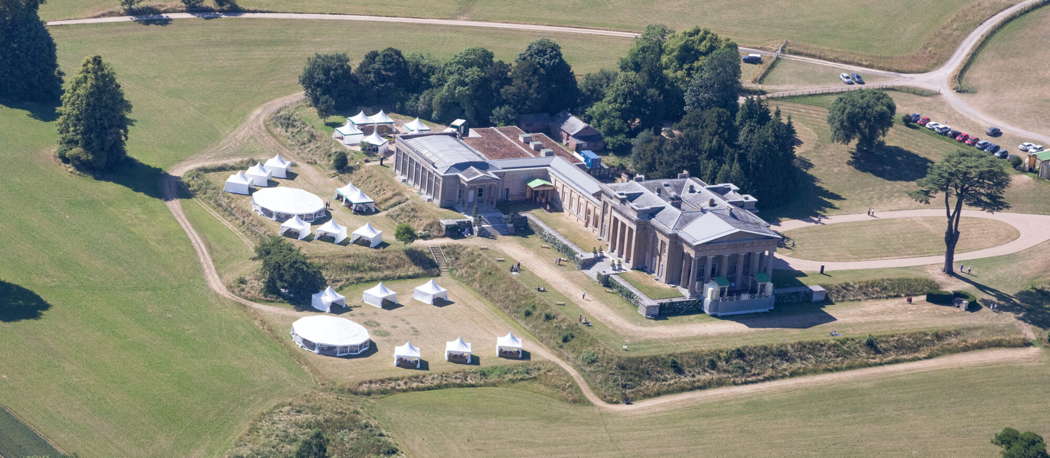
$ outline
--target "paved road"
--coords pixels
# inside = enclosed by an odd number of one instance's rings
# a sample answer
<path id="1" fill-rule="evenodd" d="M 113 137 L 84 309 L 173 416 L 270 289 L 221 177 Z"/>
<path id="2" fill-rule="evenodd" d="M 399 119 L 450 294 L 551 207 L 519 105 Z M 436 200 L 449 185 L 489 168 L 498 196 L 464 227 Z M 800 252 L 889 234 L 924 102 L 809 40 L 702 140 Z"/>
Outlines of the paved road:
<path id="1" fill-rule="evenodd" d="M 1009 213 L 992 213 L 964 210 L 963 216 L 968 217 L 992 219 L 1008 224 L 1016 228 L 1020 234 L 1018 238 L 1008 243 L 980 250 L 956 254 L 955 260 L 962 261 L 1012 254 L 1032 247 L 1050 239 L 1050 216 L 1044 215 Z M 833 261 L 805 260 L 790 257 L 779 251 L 777 257 L 780 264 L 777 268 L 789 268 L 805 271 L 817 271 L 822 265 L 831 270 L 851 270 L 907 267 L 944 263 L 944 255 L 860 261 Z M 771 227 L 774 231 L 782 232 L 800 228 L 850 222 L 906 218 L 921 217 L 946 217 L 943 209 L 920 209 L 877 213 L 877 218 L 859 214 L 834 216 L 822 218 L 819 223 L 815 220 L 789 220 Z"/>

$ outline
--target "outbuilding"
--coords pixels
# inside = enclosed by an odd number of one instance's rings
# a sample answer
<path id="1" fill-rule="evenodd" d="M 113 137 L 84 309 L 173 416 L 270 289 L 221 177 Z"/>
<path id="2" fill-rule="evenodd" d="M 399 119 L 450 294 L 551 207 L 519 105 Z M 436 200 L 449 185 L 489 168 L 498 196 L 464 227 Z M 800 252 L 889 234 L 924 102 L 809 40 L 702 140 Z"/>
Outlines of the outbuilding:
<path id="1" fill-rule="evenodd" d="M 252 185 L 262 187 L 267 187 L 270 185 L 269 181 L 272 175 L 262 164 L 258 163 L 250 167 L 245 173 L 250 180 Z"/>
<path id="2" fill-rule="evenodd" d="M 462 337 L 458 337 L 457 339 L 447 342 L 445 348 L 445 361 L 456 362 L 465 364 L 469 364 L 473 361 L 472 346 L 469 342 L 464 341 Z"/>
<path id="3" fill-rule="evenodd" d="M 506 336 L 497 337 L 497 353 L 499 357 L 518 359 L 522 359 L 524 355 L 523 344 L 522 340 L 512 333 L 508 333 Z"/>
<path id="4" fill-rule="evenodd" d="M 228 177 L 224 185 L 224 191 L 227 192 L 246 195 L 250 194 L 250 184 L 251 180 L 246 176 L 244 171 L 239 171 L 239 172 Z"/>
<path id="5" fill-rule="evenodd" d="M 382 235 L 382 231 L 375 228 L 369 223 L 367 223 L 354 231 L 351 236 L 351 243 L 357 243 L 359 240 L 367 244 L 370 248 L 375 248 L 383 243 Z"/>
<path id="6" fill-rule="evenodd" d="M 299 216 L 295 216 L 284 221 L 280 226 L 280 234 L 284 235 L 289 232 L 293 232 L 296 236 L 298 240 L 302 240 L 308 237 L 311 233 L 311 229 L 310 224 L 304 221 Z"/>
<path id="7" fill-rule="evenodd" d="M 274 177 L 279 178 L 287 178 L 287 172 L 292 163 L 284 158 L 279 154 L 278 154 L 266 161 L 264 165 L 265 169 Z"/>
<path id="8" fill-rule="evenodd" d="M 324 290 L 312 295 L 311 300 L 312 307 L 317 310 L 330 313 L 333 305 L 345 307 L 346 305 L 344 296 L 340 294 L 329 286 Z"/>
<path id="9" fill-rule="evenodd" d="M 394 365 L 398 367 L 414 367 L 418 369 L 421 368 L 422 362 L 420 349 L 407 340 L 405 344 L 395 347 L 394 356 Z"/>
<path id="10" fill-rule="evenodd" d="M 314 315 L 298 319 L 291 325 L 291 337 L 298 346 L 313 353 L 330 356 L 345 356 L 358 355 L 370 349 L 371 345 L 370 337 L 366 328 L 348 319 L 323 315 Z"/>
<path id="11" fill-rule="evenodd" d="M 362 300 L 367 304 L 380 308 L 383 308 L 386 303 L 391 303 L 396 304 L 397 300 L 396 293 L 388 288 L 381 282 L 374 287 L 364 291 Z"/>
<path id="12" fill-rule="evenodd" d="M 333 243 L 338 244 L 347 238 L 347 228 L 335 222 L 334 219 L 331 219 L 316 229 L 317 238 L 326 237 L 332 237 Z"/>
<path id="13" fill-rule="evenodd" d="M 433 305 L 440 303 L 443 301 L 448 301 L 448 290 L 437 283 L 434 279 L 430 279 L 429 281 L 413 289 L 413 298 L 418 301 L 428 304 Z"/>

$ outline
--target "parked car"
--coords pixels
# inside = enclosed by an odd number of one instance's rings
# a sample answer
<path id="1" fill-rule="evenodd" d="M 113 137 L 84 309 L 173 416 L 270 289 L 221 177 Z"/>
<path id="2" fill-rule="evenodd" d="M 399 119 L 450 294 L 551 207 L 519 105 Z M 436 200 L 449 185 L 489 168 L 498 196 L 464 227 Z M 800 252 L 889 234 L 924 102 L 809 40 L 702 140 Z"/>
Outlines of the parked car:
<path id="1" fill-rule="evenodd" d="M 989 127 L 986 131 L 987 135 L 991 137 L 998 137 L 1002 135 L 1002 130 L 996 127 Z"/>
<path id="2" fill-rule="evenodd" d="M 926 124 L 925 127 L 930 130 L 935 130 L 943 125 L 939 123 L 931 121 Z"/>
<path id="3" fill-rule="evenodd" d="M 1018 150 L 1022 152 L 1026 152 L 1033 153 L 1043 151 L 1043 147 L 1044 146 L 1028 142 L 1024 142 L 1018 146 Z"/>
<path id="4" fill-rule="evenodd" d="M 841 73 L 839 76 L 841 81 L 846 84 L 849 85 L 855 84 L 854 83 L 849 73 Z"/>
<path id="5" fill-rule="evenodd" d="M 966 133 L 962 133 L 956 137 L 955 138 L 956 141 L 960 142 L 964 142 L 969 139 L 969 135 Z"/>
<path id="6" fill-rule="evenodd" d="M 947 136 L 954 139 L 956 137 L 962 132 L 953 129 L 951 130 L 945 134 Z"/>
<path id="7" fill-rule="evenodd" d="M 908 116 L 910 116 L 909 120 L 913 123 L 917 123 L 921 118 L 921 114 L 917 113 L 913 113 Z"/>
<path id="8" fill-rule="evenodd" d="M 855 84 L 865 84 L 865 82 L 861 76 L 861 75 L 855 72 L 851 74 L 851 78 Z"/>
<path id="9" fill-rule="evenodd" d="M 1002 150 L 995 154 L 995 156 L 1001 159 L 1007 159 L 1009 155 L 1007 150 Z"/>
<path id="10" fill-rule="evenodd" d="M 1029 147 L 1029 152 L 1040 152 L 1044 150 L 1044 146 L 1039 144 L 1035 144 Z"/>
<path id="11" fill-rule="evenodd" d="M 989 144 L 985 149 L 985 151 L 989 152 L 994 154 L 1000 151 L 1000 146 L 996 144 Z"/>
<path id="12" fill-rule="evenodd" d="M 936 130 L 937 133 L 942 135 L 946 135 L 951 131 L 951 127 L 949 126 L 943 125 L 939 127 Z"/>
<path id="13" fill-rule="evenodd" d="M 991 143 L 985 140 L 982 140 L 975 143 L 974 146 L 978 149 L 984 151 L 989 145 L 990 147 Z"/>
<path id="14" fill-rule="evenodd" d="M 974 146 L 980 139 L 977 137 L 972 137 L 963 142 L 967 145 Z"/>
<path id="15" fill-rule="evenodd" d="M 749 64 L 762 64 L 762 56 L 759 54 L 755 54 L 754 53 L 743 56 L 742 61 Z"/>
<path id="16" fill-rule="evenodd" d="M 915 123 L 921 126 L 924 126 L 929 123 L 930 119 L 929 117 L 922 117 Z"/>

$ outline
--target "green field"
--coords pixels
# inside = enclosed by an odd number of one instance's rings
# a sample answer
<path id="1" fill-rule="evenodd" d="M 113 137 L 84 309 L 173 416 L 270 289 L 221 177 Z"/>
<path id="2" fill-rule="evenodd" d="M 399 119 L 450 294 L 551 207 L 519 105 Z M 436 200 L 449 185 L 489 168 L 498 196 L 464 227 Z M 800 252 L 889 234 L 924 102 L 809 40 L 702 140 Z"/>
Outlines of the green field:
<path id="1" fill-rule="evenodd" d="M 843 223 L 803 228 L 784 232 L 796 245 L 780 252 L 801 259 L 851 261 L 936 255 L 944 252 L 943 237 L 945 222 L 943 217 L 902 218 Z M 957 253 L 963 253 L 1000 245 L 1018 238 L 1020 234 L 1015 228 L 1005 223 L 990 219 L 966 217 L 962 219 L 960 230 L 967 235 L 958 242 Z"/>
<path id="2" fill-rule="evenodd" d="M 34 456 L 45 456 L 54 457 L 63 455 L 29 426 L 21 421 L 6 409 L 0 406 L 0 456 L 11 457 Z"/>
<path id="3" fill-rule="evenodd" d="M 935 3 L 892 0 L 877 2 L 849 2 L 841 0 L 778 0 L 773 2 L 758 0 L 658 0 L 639 3 L 626 0 L 595 1 L 589 0 L 514 2 L 495 0 L 452 0 L 388 2 L 373 0 L 338 2 L 319 0 L 299 0 L 293 3 L 281 0 L 239 0 L 238 4 L 244 8 L 273 11 L 344 13 L 499 21 L 606 28 L 640 31 L 646 24 L 661 23 L 677 29 L 699 26 L 724 34 L 748 46 L 773 46 L 784 40 L 790 40 L 793 46 L 873 56 L 899 56 L 929 52 L 924 48 L 937 48 L 934 60 L 917 64 L 931 67 L 939 60 L 945 58 L 962 36 L 996 11 L 1010 4 L 1009 0 L 942 0 Z M 80 17 L 115 9 L 117 2 L 110 0 L 52 0 L 43 6 L 42 15 L 49 19 Z"/>
<path id="4" fill-rule="evenodd" d="M 994 365 L 887 376 L 710 401 L 661 413 L 622 414 L 605 412 L 590 406 L 576 406 L 514 388 L 457 389 L 392 395 L 377 402 L 374 408 L 382 423 L 412 456 L 489 456 L 500 454 L 519 456 L 776 456 L 991 456 L 998 453 L 989 439 L 1006 425 L 1046 436 L 1050 431 L 1050 417 L 1046 416 L 1044 399 L 1050 395 L 1050 369 L 1045 354 L 1039 363 Z"/>
<path id="5" fill-rule="evenodd" d="M 1050 41 L 1050 7 L 1042 7 L 1023 16 L 1006 25 L 993 35 L 980 50 L 964 77 L 964 84 L 977 92 L 964 96 L 974 105 L 1002 120 L 1029 130 L 1043 133 L 1050 132 L 1050 85 L 1045 67 L 1034 63 L 1044 63 L 1050 60 L 1050 47 L 1044 45 Z M 1008 78 L 1010 84 L 1003 84 L 1003 78 Z M 1015 143 L 1010 145 L 1011 149 L 1017 147 Z"/>

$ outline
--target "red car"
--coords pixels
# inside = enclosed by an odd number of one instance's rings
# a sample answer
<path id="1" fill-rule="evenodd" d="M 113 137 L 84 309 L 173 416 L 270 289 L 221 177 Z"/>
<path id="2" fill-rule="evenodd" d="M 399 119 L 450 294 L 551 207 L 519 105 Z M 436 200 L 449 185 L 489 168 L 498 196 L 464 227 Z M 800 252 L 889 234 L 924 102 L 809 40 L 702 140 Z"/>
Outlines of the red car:
<path id="1" fill-rule="evenodd" d="M 969 135 L 966 133 L 960 133 L 955 139 L 959 142 L 964 142 L 969 139 Z"/>
<path id="2" fill-rule="evenodd" d="M 972 137 L 965 141 L 965 144 L 973 146 L 974 145 L 979 141 L 980 141 L 980 138 L 976 137 Z"/>
<path id="3" fill-rule="evenodd" d="M 921 126 L 925 126 L 930 120 L 930 118 L 928 117 L 923 117 L 915 123 Z"/>

